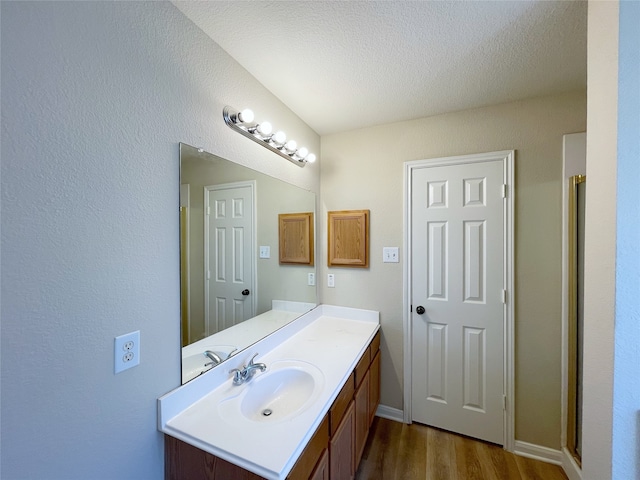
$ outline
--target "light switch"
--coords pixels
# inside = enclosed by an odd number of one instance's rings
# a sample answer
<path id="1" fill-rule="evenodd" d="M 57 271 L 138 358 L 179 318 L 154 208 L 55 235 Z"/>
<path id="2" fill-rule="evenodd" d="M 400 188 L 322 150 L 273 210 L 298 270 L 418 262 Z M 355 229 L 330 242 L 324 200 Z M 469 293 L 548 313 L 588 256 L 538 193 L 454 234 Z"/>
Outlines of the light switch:
<path id="1" fill-rule="evenodd" d="M 270 246 L 260 246 L 259 251 L 259 257 L 262 258 L 270 258 Z"/>
<path id="2" fill-rule="evenodd" d="M 397 247 L 383 247 L 383 263 L 399 263 L 399 248 Z"/>

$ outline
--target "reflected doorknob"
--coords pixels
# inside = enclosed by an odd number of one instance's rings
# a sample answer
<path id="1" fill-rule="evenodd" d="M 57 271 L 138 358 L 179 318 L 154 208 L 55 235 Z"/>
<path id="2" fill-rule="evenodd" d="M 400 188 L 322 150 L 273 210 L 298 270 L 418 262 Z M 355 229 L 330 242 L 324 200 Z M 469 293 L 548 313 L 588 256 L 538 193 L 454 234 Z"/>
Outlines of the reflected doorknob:
<path id="1" fill-rule="evenodd" d="M 425 308 L 422 306 L 418 306 L 416 309 L 416 313 L 420 315 L 424 314 L 425 312 Z"/>
<path id="2" fill-rule="evenodd" d="M 250 293 L 251 292 L 247 289 L 244 290 L 240 293 L 244 296 L 248 296 Z"/>

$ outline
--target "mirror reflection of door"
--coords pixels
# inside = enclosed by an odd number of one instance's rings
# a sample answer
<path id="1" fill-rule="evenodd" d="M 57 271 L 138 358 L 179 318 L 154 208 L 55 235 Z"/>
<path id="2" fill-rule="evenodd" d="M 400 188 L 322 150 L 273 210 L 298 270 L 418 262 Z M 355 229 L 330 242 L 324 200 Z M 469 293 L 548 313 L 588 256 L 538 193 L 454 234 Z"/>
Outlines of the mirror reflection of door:
<path id="1" fill-rule="evenodd" d="M 567 448 L 578 464 L 581 465 L 582 423 L 582 408 L 583 386 L 582 382 L 583 348 L 583 310 L 584 298 L 583 294 L 584 278 L 584 237 L 586 177 L 582 175 L 577 175 L 570 178 L 569 197 L 569 257 L 568 334 L 568 394 L 567 417 Z"/>
<path id="2" fill-rule="evenodd" d="M 255 308 L 255 270 L 254 266 L 255 238 L 254 202 L 255 182 L 239 182 L 228 184 L 207 186 L 204 193 L 205 213 L 204 243 L 205 247 L 205 327 L 207 336 L 228 328 L 254 316 Z"/>

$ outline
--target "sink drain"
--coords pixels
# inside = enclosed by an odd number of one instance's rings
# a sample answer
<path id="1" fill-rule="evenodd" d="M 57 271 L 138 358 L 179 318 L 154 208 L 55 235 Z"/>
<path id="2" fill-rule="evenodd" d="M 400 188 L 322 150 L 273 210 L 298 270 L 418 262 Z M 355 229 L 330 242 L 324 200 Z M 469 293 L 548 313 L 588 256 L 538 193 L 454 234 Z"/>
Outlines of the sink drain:
<path id="1" fill-rule="evenodd" d="M 266 409 L 262 411 L 262 415 L 267 417 L 269 416 L 274 412 L 270 409 Z"/>

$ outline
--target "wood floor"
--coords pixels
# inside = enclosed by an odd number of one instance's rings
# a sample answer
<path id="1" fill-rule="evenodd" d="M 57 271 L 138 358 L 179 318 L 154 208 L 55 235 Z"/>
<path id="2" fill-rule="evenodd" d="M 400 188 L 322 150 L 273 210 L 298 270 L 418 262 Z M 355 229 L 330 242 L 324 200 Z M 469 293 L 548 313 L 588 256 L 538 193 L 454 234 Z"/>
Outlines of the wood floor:
<path id="1" fill-rule="evenodd" d="M 501 447 L 422 425 L 416 424 L 409 425 L 377 417 L 372 426 L 359 468 L 356 475 L 356 480 L 522 480 L 568 480 L 561 467 L 515 455 L 505 451 Z"/>

